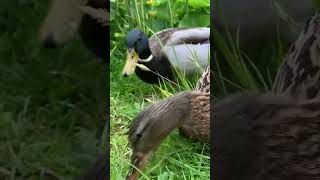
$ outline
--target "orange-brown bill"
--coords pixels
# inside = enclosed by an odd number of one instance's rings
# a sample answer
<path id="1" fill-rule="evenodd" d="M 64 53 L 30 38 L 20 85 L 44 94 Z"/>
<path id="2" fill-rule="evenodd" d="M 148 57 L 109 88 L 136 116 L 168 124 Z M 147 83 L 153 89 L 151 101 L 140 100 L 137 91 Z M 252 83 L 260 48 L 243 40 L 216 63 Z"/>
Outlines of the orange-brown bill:
<path id="1" fill-rule="evenodd" d="M 124 76 L 129 76 L 133 74 L 135 70 L 137 62 L 138 62 L 139 56 L 135 51 L 134 49 L 128 49 L 127 52 L 127 56 L 126 63 L 123 69 L 122 74 Z"/>

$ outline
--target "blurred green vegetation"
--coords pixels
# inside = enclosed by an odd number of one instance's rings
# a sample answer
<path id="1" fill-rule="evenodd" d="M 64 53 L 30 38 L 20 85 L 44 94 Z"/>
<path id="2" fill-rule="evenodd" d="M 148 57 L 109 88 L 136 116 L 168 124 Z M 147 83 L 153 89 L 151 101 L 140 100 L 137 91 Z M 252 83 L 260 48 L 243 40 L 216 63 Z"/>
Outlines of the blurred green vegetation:
<path id="1" fill-rule="evenodd" d="M 263 39 L 256 39 L 248 44 L 240 44 L 239 39 L 240 37 L 231 36 L 231 33 L 226 30 L 223 35 L 214 28 L 216 27 L 212 27 L 213 29 L 214 44 L 215 50 L 213 53 L 214 60 L 212 60 L 213 64 L 215 81 L 213 86 L 215 93 L 212 94 L 218 99 L 235 92 L 246 91 L 254 91 L 263 92 L 270 91 L 279 68 L 285 58 L 289 48 L 296 40 L 295 38 L 292 42 L 286 43 L 280 40 L 283 38 L 278 31 L 277 40 Z M 296 28 L 301 28 L 301 32 L 307 22 L 300 22 L 301 20 L 292 18 L 286 6 L 291 1 L 272 0 L 271 4 L 276 15 L 284 22 L 292 28 L 292 32 L 296 30 Z M 319 6 L 319 0 L 313 0 L 312 3 L 317 9 Z M 305 3 L 308 4 L 309 0 Z M 296 13 L 296 18 L 298 17 Z"/>
<path id="2" fill-rule="evenodd" d="M 225 96 L 232 93 L 243 91 L 254 91 L 263 92 L 270 91 L 275 77 L 279 67 L 283 60 L 289 45 L 284 45 L 281 41 L 264 43 L 246 46 L 240 46 L 238 42 L 231 37 L 231 35 L 222 36 L 218 31 L 214 31 L 214 39 L 215 51 L 213 52 L 214 62 L 213 68 L 215 81 L 214 80 L 215 93 L 213 94 L 216 98 Z"/>
<path id="3" fill-rule="evenodd" d="M 0 1 L 0 179 L 25 179 L 29 180 L 46 179 L 72 179 L 82 173 L 95 159 L 101 144 L 101 134 L 105 124 L 104 120 L 107 94 L 106 95 L 107 85 L 106 68 L 85 48 L 79 38 L 61 48 L 48 50 L 41 47 L 38 41 L 38 34 L 39 28 L 48 8 L 48 1 L 34 0 Z"/>

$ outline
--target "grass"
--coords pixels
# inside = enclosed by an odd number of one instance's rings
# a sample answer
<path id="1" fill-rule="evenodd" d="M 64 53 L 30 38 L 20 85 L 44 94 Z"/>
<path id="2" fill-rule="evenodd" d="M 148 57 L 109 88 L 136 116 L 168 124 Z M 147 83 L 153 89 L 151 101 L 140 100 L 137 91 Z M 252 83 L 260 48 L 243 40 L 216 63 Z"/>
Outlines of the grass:
<path id="1" fill-rule="evenodd" d="M 116 49 L 111 57 L 110 93 L 110 106 L 111 110 L 110 129 L 111 127 L 110 138 L 111 149 L 110 158 L 110 164 L 111 179 L 116 180 L 125 178 L 128 172 L 130 165 L 130 161 L 131 149 L 129 148 L 127 136 L 129 126 L 135 116 L 148 104 L 160 99 L 164 96 L 157 86 L 153 86 L 142 81 L 135 76 L 127 78 L 122 77 L 121 72 L 125 59 L 125 47 L 123 46 Z M 209 146 L 205 144 L 192 141 L 179 135 L 177 131 L 174 131 L 161 145 L 159 149 L 154 154 L 150 162 L 143 172 L 144 175 L 142 179 L 209 179 L 210 169 Z M 165 88 L 166 86 L 162 85 L 162 88 L 166 93 L 169 88 Z M 173 93 L 178 90 L 171 89 L 168 93 Z"/>
<path id="2" fill-rule="evenodd" d="M 37 0 L 25 1 L 0 1 L 0 130 L 0 178 L 5 180 L 24 179 L 32 180 L 37 179 L 60 179 L 67 180 L 79 176 L 95 159 L 98 152 L 101 148 L 101 134 L 105 124 L 104 120 L 107 94 L 106 93 L 107 88 L 105 67 L 84 47 L 79 39 L 61 48 L 54 50 L 49 50 L 41 48 L 37 40 L 39 26 L 45 15 L 48 4 L 47 2 Z"/>
<path id="3" fill-rule="evenodd" d="M 230 34 L 223 36 L 215 30 L 214 33 L 215 40 L 214 43 L 217 50 L 213 53 L 215 65 L 213 66 L 215 79 L 215 91 L 214 96 L 216 100 L 224 96 L 237 92 L 255 91 L 262 92 L 270 91 L 279 66 L 283 61 L 285 53 L 288 48 L 279 40 L 276 42 L 267 42 L 257 45 L 257 43 L 250 46 L 240 46 L 236 39 L 239 38 L 232 39 Z"/>

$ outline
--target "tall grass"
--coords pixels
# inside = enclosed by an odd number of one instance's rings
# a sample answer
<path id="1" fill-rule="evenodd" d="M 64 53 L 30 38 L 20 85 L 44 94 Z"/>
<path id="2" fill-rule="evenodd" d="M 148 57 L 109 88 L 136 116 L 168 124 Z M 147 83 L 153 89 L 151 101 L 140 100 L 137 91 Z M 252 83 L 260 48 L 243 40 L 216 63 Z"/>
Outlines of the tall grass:
<path id="1" fill-rule="evenodd" d="M 288 47 L 284 46 L 279 39 L 277 42 L 261 44 L 261 47 L 246 46 L 240 46 L 239 39 L 237 36 L 234 40 L 228 30 L 224 35 L 215 30 L 213 31 L 215 50 L 213 53 L 214 58 L 213 62 L 214 74 L 215 84 L 216 82 L 215 96 L 222 97 L 231 93 L 241 91 L 243 92 L 248 91 L 261 91 L 263 92 L 270 91 L 277 71 L 279 66 L 283 60 L 285 51 Z"/>

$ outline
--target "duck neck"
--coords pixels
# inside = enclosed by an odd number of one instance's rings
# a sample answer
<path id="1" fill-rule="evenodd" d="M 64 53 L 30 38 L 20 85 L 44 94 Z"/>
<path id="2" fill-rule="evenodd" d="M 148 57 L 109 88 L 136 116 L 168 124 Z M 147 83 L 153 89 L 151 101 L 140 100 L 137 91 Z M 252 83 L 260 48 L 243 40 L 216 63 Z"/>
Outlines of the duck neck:
<path id="1" fill-rule="evenodd" d="M 166 100 L 161 102 L 155 106 L 154 107 L 153 113 L 153 117 L 157 117 L 155 119 L 149 127 L 152 129 L 160 129 L 156 132 L 153 132 L 154 134 L 159 140 L 155 146 L 156 148 L 175 128 L 180 128 L 187 119 L 191 117 L 189 113 L 191 112 L 190 109 L 190 103 L 189 101 L 191 94 L 190 92 L 184 92 L 177 95 Z"/>
<path id="2" fill-rule="evenodd" d="M 148 48 L 144 50 L 140 55 L 139 53 L 139 58 L 141 59 L 138 63 L 144 65 L 150 69 L 152 71 L 147 71 L 140 68 L 136 68 L 136 75 L 145 82 L 154 84 L 157 83 L 162 80 L 162 78 L 173 80 L 173 72 L 171 68 L 171 65 L 168 59 L 164 58 L 164 56 L 160 57 L 154 57 L 149 47 Z"/>
<path id="3" fill-rule="evenodd" d="M 142 52 L 139 56 L 140 59 L 145 59 L 149 58 L 152 54 L 151 49 L 150 51 L 150 47 L 147 48 L 143 51 Z"/>

